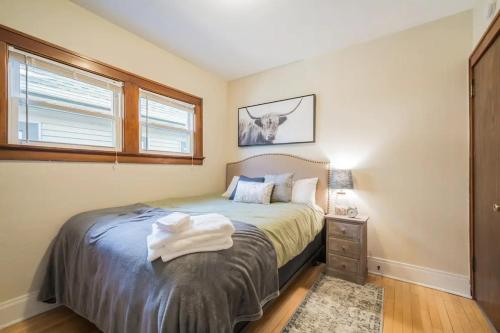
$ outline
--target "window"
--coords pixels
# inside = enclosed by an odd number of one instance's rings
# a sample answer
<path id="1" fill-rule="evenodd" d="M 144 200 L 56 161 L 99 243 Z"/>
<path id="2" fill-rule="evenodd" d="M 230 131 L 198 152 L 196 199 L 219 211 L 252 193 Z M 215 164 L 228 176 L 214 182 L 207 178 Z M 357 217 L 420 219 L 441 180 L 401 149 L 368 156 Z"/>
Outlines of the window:
<path id="1" fill-rule="evenodd" d="M 201 98 L 77 54 L 73 52 L 0 25 L 0 160 L 34 160 L 165 164 L 203 164 L 203 102 Z"/>
<path id="2" fill-rule="evenodd" d="M 9 143 L 37 145 L 56 147 L 75 147 L 80 148 L 121 150 L 122 118 L 122 83 L 54 62 L 36 56 L 13 48 L 9 48 Z"/>
<path id="3" fill-rule="evenodd" d="M 150 92 L 140 89 L 140 118 L 141 150 L 145 152 L 168 153 L 188 155 L 192 155 L 193 151 L 194 107 L 196 106 Z"/>

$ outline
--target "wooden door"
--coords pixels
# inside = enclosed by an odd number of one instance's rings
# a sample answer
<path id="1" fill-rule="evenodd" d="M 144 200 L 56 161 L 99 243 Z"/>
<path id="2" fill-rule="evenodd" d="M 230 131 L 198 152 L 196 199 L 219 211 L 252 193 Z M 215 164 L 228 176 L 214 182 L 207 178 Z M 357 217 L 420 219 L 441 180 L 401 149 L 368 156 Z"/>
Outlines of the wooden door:
<path id="1" fill-rule="evenodd" d="M 473 265 L 474 297 L 497 330 L 500 330 L 500 39 L 497 32 L 483 51 L 471 68 L 472 84 L 471 108 L 473 159 L 472 163 L 473 177 L 472 187 L 473 195 L 472 215 L 473 219 Z"/>

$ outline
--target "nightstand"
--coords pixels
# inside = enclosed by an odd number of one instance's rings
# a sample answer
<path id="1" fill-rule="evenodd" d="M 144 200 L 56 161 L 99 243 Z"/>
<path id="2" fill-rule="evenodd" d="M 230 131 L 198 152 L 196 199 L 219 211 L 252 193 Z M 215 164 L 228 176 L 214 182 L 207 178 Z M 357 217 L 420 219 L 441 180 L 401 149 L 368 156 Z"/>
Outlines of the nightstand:
<path id="1" fill-rule="evenodd" d="M 367 226 L 368 216 L 358 216 L 355 218 L 350 218 L 346 216 L 330 215 L 325 216 L 327 227 L 327 260 L 326 274 L 360 284 L 364 284 L 367 277 Z"/>

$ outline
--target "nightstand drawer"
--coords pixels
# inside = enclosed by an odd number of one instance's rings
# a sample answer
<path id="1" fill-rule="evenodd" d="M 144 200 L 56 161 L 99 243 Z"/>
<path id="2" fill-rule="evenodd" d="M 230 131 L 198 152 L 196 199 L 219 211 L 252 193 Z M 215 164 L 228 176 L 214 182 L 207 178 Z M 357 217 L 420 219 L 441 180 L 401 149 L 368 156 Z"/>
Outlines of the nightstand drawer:
<path id="1" fill-rule="evenodd" d="M 345 256 L 356 259 L 360 259 L 361 244 L 357 242 L 335 238 L 330 237 L 328 241 L 329 241 L 328 247 L 331 252 L 338 255 Z"/>
<path id="2" fill-rule="evenodd" d="M 359 271 L 359 261 L 357 260 L 331 254 L 328 254 L 328 258 L 329 262 L 328 264 L 329 268 L 340 271 L 351 273 L 358 273 Z"/>
<path id="3" fill-rule="evenodd" d="M 330 235 L 341 238 L 353 240 L 358 241 L 360 237 L 361 227 L 358 225 L 333 221 L 332 223 L 331 221 Z"/>

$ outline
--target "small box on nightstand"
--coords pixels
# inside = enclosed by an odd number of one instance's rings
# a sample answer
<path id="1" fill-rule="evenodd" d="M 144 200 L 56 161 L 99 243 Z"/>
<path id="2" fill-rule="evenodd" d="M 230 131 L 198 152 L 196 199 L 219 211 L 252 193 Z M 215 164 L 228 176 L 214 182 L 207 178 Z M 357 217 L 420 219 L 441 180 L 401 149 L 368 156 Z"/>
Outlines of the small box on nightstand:
<path id="1" fill-rule="evenodd" d="M 346 216 L 332 215 L 325 215 L 327 226 L 327 246 L 326 263 L 327 261 L 326 274 L 360 284 L 364 284 L 367 277 L 367 222 L 369 218 L 366 216 L 358 216 L 354 218 L 350 218 Z"/>

